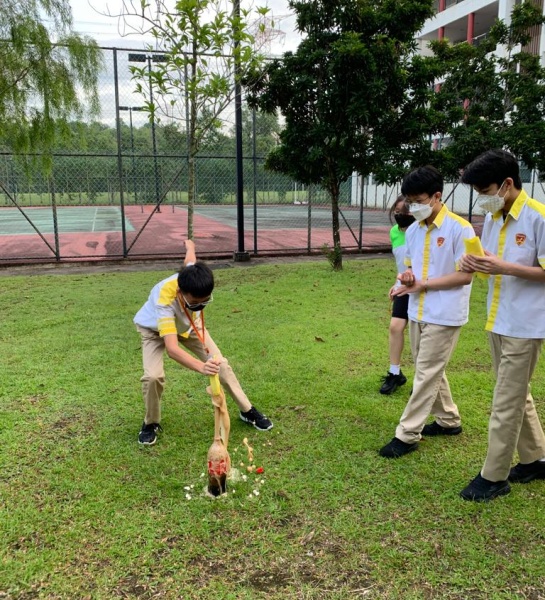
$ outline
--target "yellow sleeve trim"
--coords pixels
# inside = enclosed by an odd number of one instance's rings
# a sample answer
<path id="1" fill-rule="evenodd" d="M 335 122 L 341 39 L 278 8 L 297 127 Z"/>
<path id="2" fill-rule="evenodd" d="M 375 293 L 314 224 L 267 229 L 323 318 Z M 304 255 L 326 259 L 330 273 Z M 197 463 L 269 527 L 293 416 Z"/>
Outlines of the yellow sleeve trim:
<path id="1" fill-rule="evenodd" d="M 175 322 L 175 318 L 169 317 L 167 318 L 162 318 L 158 320 L 158 328 L 160 336 L 163 337 L 166 335 L 172 334 L 177 335 L 177 331 Z"/>

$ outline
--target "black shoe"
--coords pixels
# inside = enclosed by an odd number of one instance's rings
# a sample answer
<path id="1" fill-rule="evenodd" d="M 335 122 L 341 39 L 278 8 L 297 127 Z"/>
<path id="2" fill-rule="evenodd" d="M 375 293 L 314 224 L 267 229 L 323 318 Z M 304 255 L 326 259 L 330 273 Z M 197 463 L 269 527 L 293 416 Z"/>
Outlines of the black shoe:
<path id="1" fill-rule="evenodd" d="M 461 426 L 450 428 L 444 427 L 440 425 L 435 421 L 433 423 L 425 425 L 421 433 L 424 436 L 435 436 L 444 435 L 451 436 L 458 435 L 463 431 Z"/>
<path id="2" fill-rule="evenodd" d="M 511 469 L 508 478 L 509 481 L 515 483 L 528 483 L 533 480 L 540 479 L 545 479 L 545 461 L 539 461 L 539 460 L 531 463 L 523 464 L 519 463 Z"/>
<path id="3" fill-rule="evenodd" d="M 384 457 L 389 458 L 398 458 L 404 455 L 416 450 L 418 447 L 418 443 L 408 444 L 397 438 L 395 436 L 389 443 L 380 449 L 379 454 Z"/>
<path id="4" fill-rule="evenodd" d="M 144 445 L 152 445 L 156 443 L 157 437 L 157 432 L 162 431 L 162 427 L 157 423 L 151 423 L 149 424 L 143 423 L 141 430 L 138 436 L 138 440 L 139 444 Z"/>
<path id="5" fill-rule="evenodd" d="M 245 412 L 240 411 L 240 419 L 247 423 L 251 424 L 260 431 L 267 431 L 273 428 L 273 424 L 266 416 L 262 414 L 253 406 L 249 411 Z"/>
<path id="6" fill-rule="evenodd" d="M 379 391 L 382 394 L 389 395 L 393 393 L 397 388 L 403 385 L 407 382 L 407 378 L 403 374 L 400 370 L 400 372 L 397 376 L 389 372 L 383 379 L 383 383 Z"/>
<path id="7" fill-rule="evenodd" d="M 481 502 L 487 502 L 499 496 L 510 494 L 511 489 L 507 480 L 494 482 L 484 479 L 480 474 L 471 481 L 469 485 L 460 492 L 460 496 L 465 500 Z"/>

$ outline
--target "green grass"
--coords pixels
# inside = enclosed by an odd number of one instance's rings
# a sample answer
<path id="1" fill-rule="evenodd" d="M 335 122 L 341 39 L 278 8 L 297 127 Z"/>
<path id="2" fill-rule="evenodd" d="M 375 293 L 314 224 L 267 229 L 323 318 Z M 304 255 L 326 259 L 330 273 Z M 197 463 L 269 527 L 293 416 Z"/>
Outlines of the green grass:
<path id="1" fill-rule="evenodd" d="M 163 405 L 163 432 L 156 446 L 144 449 L 135 442 L 144 411 L 140 394 L 141 356 L 132 318 L 154 284 L 167 273 L 159 272 L 3 277 L 0 281 L 1 330 L 0 334 L 0 599 L 132 599 L 279 599 L 471 599 L 544 598 L 545 482 L 514 486 L 510 495 L 485 505 L 463 502 L 457 494 L 480 469 L 486 452 L 488 415 L 493 385 L 485 326 L 485 286 L 477 279 L 473 289 L 471 321 L 463 330 L 449 369 L 449 380 L 463 418 L 464 434 L 452 439 L 428 439 L 416 453 L 392 462 L 378 457 L 377 450 L 391 438 L 408 396 L 410 383 L 389 398 L 377 393 L 387 366 L 388 290 L 394 275 L 393 261 L 352 260 L 337 274 L 325 262 L 216 270 L 215 302 L 207 309 L 207 326 L 235 369 L 251 400 L 276 423 L 272 432 L 260 433 L 241 422 L 231 401 L 231 453 L 234 466 L 247 461 L 241 440 L 247 436 L 265 473 L 230 485 L 228 496 L 215 500 L 204 497 L 206 452 L 213 436 L 213 413 L 203 378 L 167 360 L 167 384 Z M 539 363 L 533 387 L 539 412 L 544 413 L 545 368 Z M 404 371 L 413 374 L 407 350 Z"/>

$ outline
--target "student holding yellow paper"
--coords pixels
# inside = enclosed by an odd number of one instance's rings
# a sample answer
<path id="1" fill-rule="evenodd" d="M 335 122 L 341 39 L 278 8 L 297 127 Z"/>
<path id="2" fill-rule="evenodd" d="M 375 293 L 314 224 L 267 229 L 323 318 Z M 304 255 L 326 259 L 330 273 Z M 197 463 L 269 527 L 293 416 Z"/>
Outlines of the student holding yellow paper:
<path id="1" fill-rule="evenodd" d="M 483 248 L 479 237 L 475 236 L 475 237 L 468 239 L 464 239 L 465 251 L 466 254 L 481 257 L 486 255 Z M 488 275 L 484 273 L 476 273 L 477 277 L 487 279 Z"/>
<path id="2" fill-rule="evenodd" d="M 514 156 L 502 150 L 489 150 L 478 157 L 463 171 L 462 182 L 471 185 L 478 194 L 477 205 L 487 212 L 481 238 L 485 256 L 478 256 L 468 252 L 460 261 L 460 266 L 465 272 L 489 275 L 487 330 L 491 349 L 493 367 L 496 377 L 489 427 L 487 456 L 480 472 L 460 494 L 466 500 L 487 501 L 510 492 L 510 483 L 526 483 L 536 479 L 545 479 L 545 436 L 530 391 L 530 381 L 545 338 L 545 205 L 529 197 L 522 187 L 518 162 Z M 512 460 L 517 450 L 520 462 L 511 468 Z"/>

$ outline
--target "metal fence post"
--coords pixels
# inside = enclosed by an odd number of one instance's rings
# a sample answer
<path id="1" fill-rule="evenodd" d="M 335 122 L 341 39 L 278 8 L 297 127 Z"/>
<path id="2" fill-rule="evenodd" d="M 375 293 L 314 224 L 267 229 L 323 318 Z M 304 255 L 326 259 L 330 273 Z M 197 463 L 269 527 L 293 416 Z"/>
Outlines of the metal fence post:
<path id="1" fill-rule="evenodd" d="M 123 165 L 122 156 L 121 137 L 120 122 L 119 99 L 118 63 L 117 60 L 117 49 L 113 49 L 114 81 L 115 100 L 116 120 L 117 157 L 120 199 L 121 224 L 122 236 L 122 248 L 123 258 L 127 258 L 126 228 L 125 225 L 124 187 L 123 189 Z"/>

